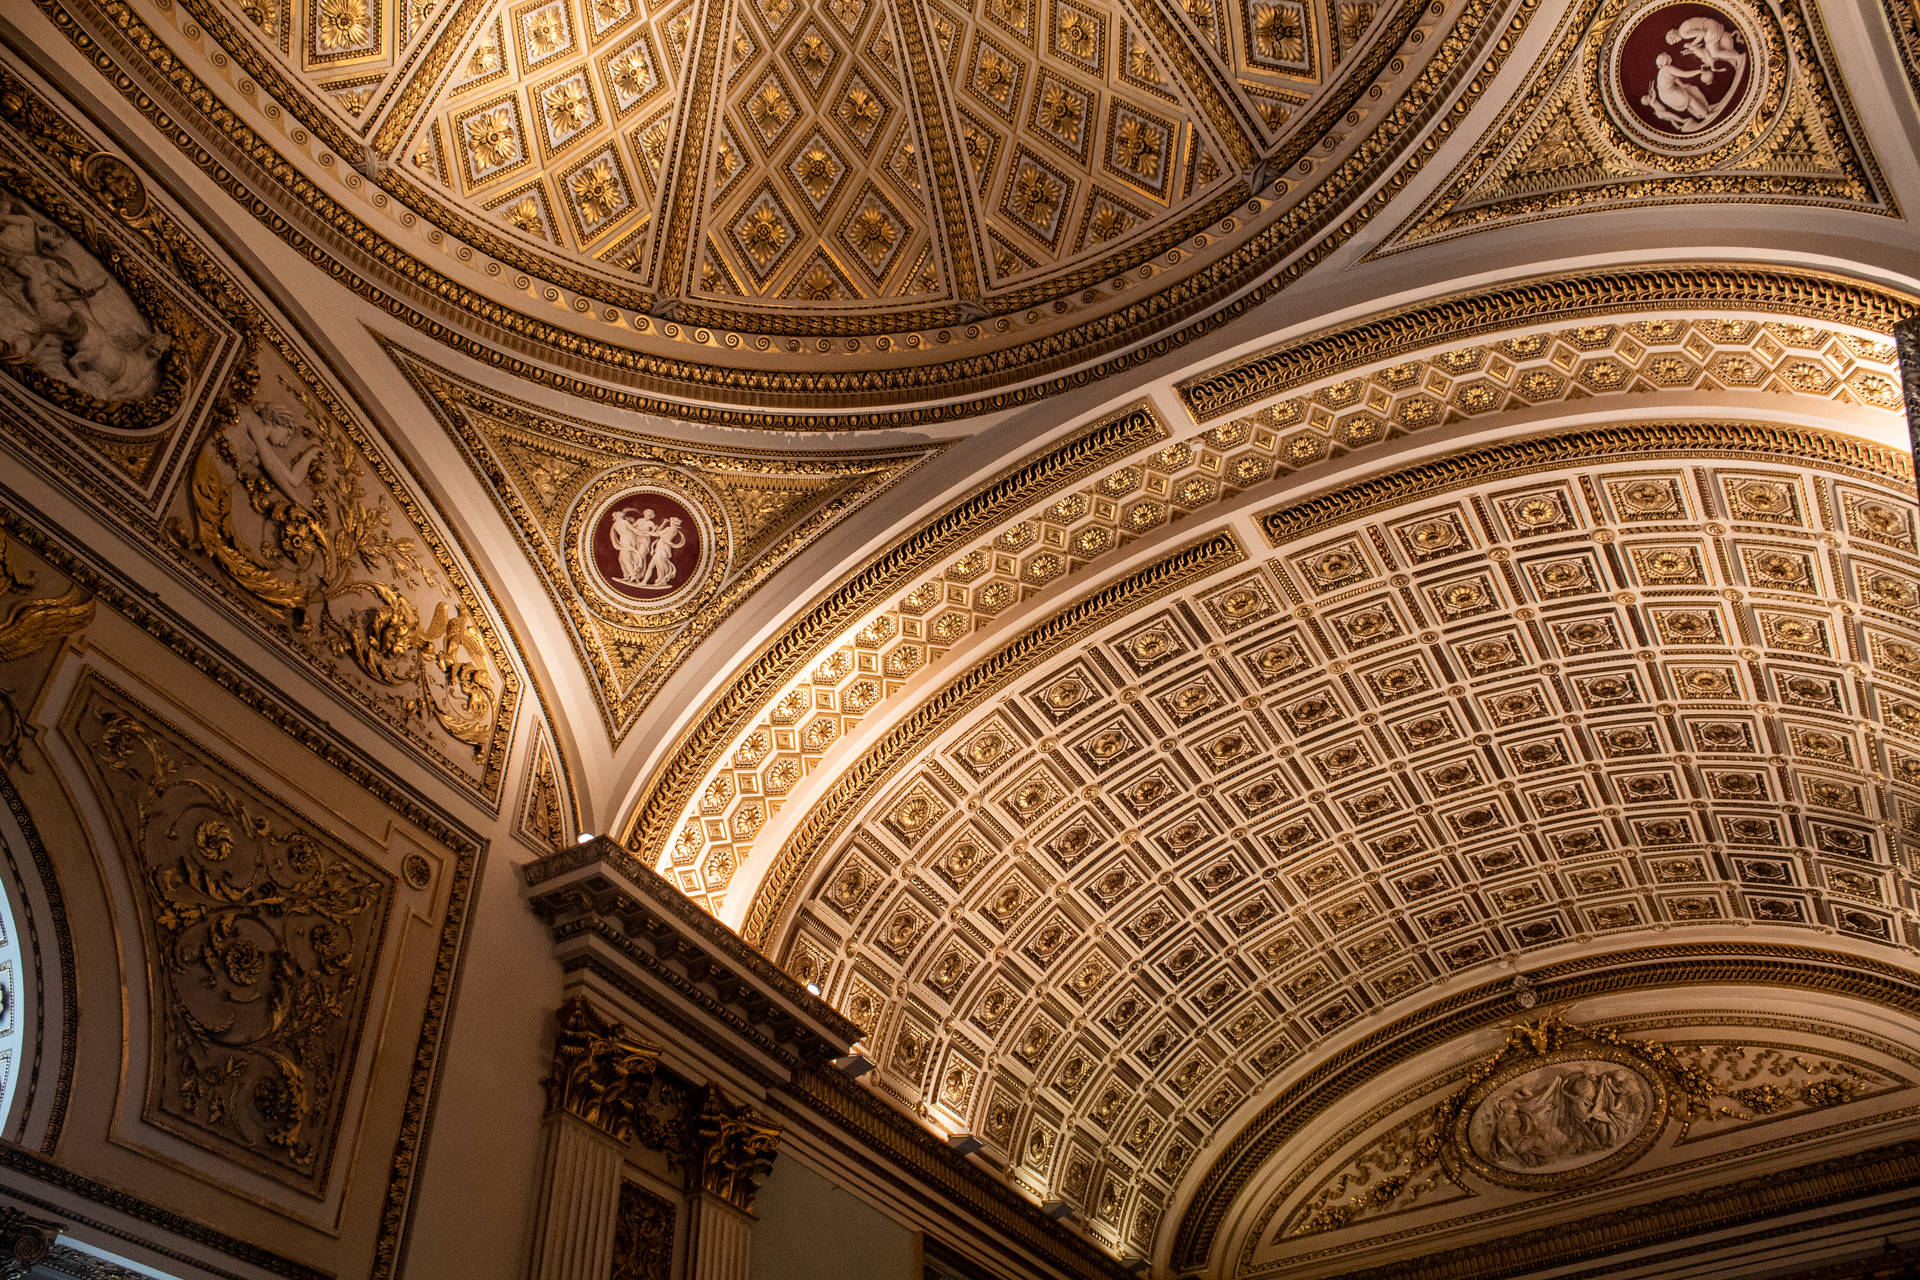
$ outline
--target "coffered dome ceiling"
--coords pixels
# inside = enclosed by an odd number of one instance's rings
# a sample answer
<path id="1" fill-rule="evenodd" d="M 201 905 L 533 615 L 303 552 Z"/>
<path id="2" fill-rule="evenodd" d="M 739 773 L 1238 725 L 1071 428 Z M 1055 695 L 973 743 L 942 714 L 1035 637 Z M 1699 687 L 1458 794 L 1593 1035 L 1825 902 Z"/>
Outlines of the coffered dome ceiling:
<path id="1" fill-rule="evenodd" d="M 1414 6 L 1359 0 L 978 0 L 977 4 L 883 0 L 559 0 L 436 5 L 415 0 L 224 0 L 201 8 L 209 30 L 325 142 L 403 205 L 467 247 L 435 268 L 489 296 L 507 279 L 531 299 L 579 298 L 590 339 L 661 356 L 690 391 L 835 409 L 982 395 L 1061 373 L 1190 323 L 1218 321 L 1222 304 L 1307 247 L 1433 120 L 1503 27 L 1485 0 Z"/>

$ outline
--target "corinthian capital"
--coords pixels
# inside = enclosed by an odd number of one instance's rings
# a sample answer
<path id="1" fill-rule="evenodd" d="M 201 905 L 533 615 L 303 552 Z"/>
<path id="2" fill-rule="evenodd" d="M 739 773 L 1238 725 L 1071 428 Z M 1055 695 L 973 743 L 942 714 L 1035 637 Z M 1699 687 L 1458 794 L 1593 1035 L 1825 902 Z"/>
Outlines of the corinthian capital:
<path id="1" fill-rule="evenodd" d="M 660 1051 L 629 1036 L 623 1026 L 593 1009 L 584 998 L 575 997 L 562 1006 L 555 1043 L 552 1074 L 546 1078 L 549 1111 L 563 1110 L 603 1130 L 618 1142 L 627 1143 L 635 1136 L 635 1115 L 644 1100 Z"/>
<path id="2" fill-rule="evenodd" d="M 695 1126 L 694 1144 L 699 1185 L 704 1190 L 722 1198 L 746 1213 L 752 1211 L 760 1185 L 771 1170 L 781 1129 L 745 1105 L 732 1103 L 717 1087 L 709 1086 Z"/>

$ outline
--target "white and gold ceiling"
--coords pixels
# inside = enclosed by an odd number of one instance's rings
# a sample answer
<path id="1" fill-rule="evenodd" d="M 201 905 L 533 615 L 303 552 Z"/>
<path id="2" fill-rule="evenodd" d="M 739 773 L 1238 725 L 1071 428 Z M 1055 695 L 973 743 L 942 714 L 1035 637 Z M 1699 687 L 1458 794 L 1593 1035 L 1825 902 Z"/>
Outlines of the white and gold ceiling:
<path id="1" fill-rule="evenodd" d="M 1756 1148 L 1803 1161 L 1910 1127 L 1920 1063 L 1910 1026 L 1920 868 L 1920 546 L 1892 330 L 1920 293 L 1920 129 L 1912 6 L 1784 0 L 1438 0 L 1422 5 L 1310 0 L 169 0 L 46 0 L 6 21 L 4 183 L 115 267 L 172 342 L 166 421 L 103 420 L 27 379 L 3 383 L 14 449 L 347 706 L 340 719 L 540 849 L 607 830 L 865 1029 L 877 1087 L 939 1129 L 978 1136 L 983 1160 L 1109 1251 L 1178 1275 L 1343 1274 L 1458 1247 L 1470 1222 L 1519 1238 L 1704 1179 L 1734 1184 Z M 1544 993 L 1537 1045 L 1664 1079 L 1699 1115 L 1614 1168 L 1544 1186 L 1447 1167 L 1423 1135 L 1499 1057 L 1517 991 Z M 419 693 L 382 658 L 304 632 L 273 558 L 306 565 L 286 539 L 351 533 L 376 560 L 339 581 L 428 661 Z M 338 499 L 316 531 L 262 505 L 243 436 L 295 404 L 330 449 Z M 628 564 L 624 594 L 592 558 L 594 522 L 639 493 L 688 516 L 700 557 L 669 592 Z M 1667 8 L 1728 32 L 1720 80 L 1638 110 L 1617 68 Z M 1751 1016 L 1785 984 L 1805 1006 Z"/>

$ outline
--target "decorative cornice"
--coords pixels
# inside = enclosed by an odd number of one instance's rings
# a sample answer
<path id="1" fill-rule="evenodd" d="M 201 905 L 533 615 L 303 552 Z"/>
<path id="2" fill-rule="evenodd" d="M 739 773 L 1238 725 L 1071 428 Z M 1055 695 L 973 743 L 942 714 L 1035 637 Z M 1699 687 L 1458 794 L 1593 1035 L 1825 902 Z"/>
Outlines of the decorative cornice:
<path id="1" fill-rule="evenodd" d="M 751 946 L 770 948 L 777 942 L 776 927 L 792 914 L 795 894 L 818 859 L 872 793 L 908 762 L 916 746 L 941 731 L 1021 672 L 1080 639 L 1161 598 L 1245 559 L 1245 552 L 1231 532 L 1222 530 L 1189 544 L 1109 584 L 1079 597 L 971 666 L 928 697 L 865 754 L 842 771 L 834 786 L 819 800 L 783 846 L 757 888 L 740 933 Z"/>
<path id="2" fill-rule="evenodd" d="M 1395 311 L 1339 330 L 1296 340 L 1178 383 L 1177 392 L 1197 423 L 1211 422 L 1296 386 L 1366 364 L 1382 362 L 1440 343 L 1450 344 L 1530 323 L 1562 323 L 1590 316 L 1681 307 L 1708 312 L 1754 312 L 1795 317 L 1887 334 L 1920 306 L 1912 296 L 1824 273 L 1718 263 L 1699 267 L 1623 268 L 1540 277 L 1492 290 L 1477 290 Z"/>
<path id="3" fill-rule="evenodd" d="M 1127 1272 L 1096 1254 L 985 1169 L 956 1153 L 925 1128 L 855 1081 L 833 1061 L 860 1041 L 861 1029 L 809 992 L 616 843 L 602 836 L 526 866 L 531 909 L 554 931 L 556 953 L 569 974 L 583 970 L 645 1011 L 648 1022 L 679 1042 L 712 1052 L 767 1089 L 766 1108 L 790 1131 L 803 1130 L 882 1179 L 920 1195 L 936 1216 L 950 1219 L 955 1208 L 974 1215 L 1010 1248 L 1043 1261 L 1053 1274 L 1087 1280 L 1123 1280 Z M 706 1185 L 695 1169 L 693 1186 Z"/>
<path id="4" fill-rule="evenodd" d="M 1203 1268 L 1214 1251 L 1226 1215 L 1265 1165 L 1303 1127 L 1391 1065 L 1512 1017 L 1512 987 L 1503 977 L 1457 992 L 1351 1043 L 1304 1074 L 1246 1124 L 1215 1157 L 1182 1213 L 1172 1249 L 1172 1265 L 1183 1270 Z M 1611 954 L 1581 956 L 1529 970 L 1530 986 L 1542 1004 L 1564 1003 L 1619 991 L 1737 983 L 1820 991 L 1873 1002 L 1910 1015 L 1920 1010 L 1920 977 L 1899 966 L 1809 947 L 1761 943 L 1689 943 L 1635 948 Z"/>
<path id="5" fill-rule="evenodd" d="M 930 1132 L 838 1070 L 815 1068 L 799 1073 L 785 1090 L 813 1114 L 827 1119 L 855 1139 L 845 1146 L 845 1154 L 881 1174 L 895 1176 L 902 1167 L 935 1192 L 979 1215 L 1006 1241 L 1032 1251 L 1067 1275 L 1117 1280 L 1132 1274 L 1089 1247 L 977 1164 L 958 1156 Z"/>
<path id="6" fill-rule="evenodd" d="M 569 953 L 577 941 L 596 937 L 615 946 L 624 958 L 677 991 L 747 1038 L 794 1064 L 838 1057 L 861 1038 L 861 1029 L 807 991 L 622 846 L 601 835 L 523 866 L 532 911 L 553 931 L 557 949 Z"/>

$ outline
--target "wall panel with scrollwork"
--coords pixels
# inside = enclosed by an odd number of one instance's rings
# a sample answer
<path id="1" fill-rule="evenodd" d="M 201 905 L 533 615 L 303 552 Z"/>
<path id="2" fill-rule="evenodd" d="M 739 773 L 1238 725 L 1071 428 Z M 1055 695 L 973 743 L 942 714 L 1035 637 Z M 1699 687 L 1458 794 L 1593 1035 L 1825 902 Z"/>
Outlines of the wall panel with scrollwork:
<path id="1" fill-rule="evenodd" d="M 7 850 L 17 873 L 40 881 L 33 1012 L 39 1034 L 23 1074 L 22 1146 L 4 1149 L 9 1176 L 58 1177 L 81 1198 L 116 1205 L 159 1232 L 182 1232 L 276 1274 L 394 1274 L 420 1169 L 480 856 L 477 838 L 284 695 L 234 667 L 148 598 L 17 511 L 0 510 L 0 758 L 13 828 L 30 821 L 39 843 Z"/>
<path id="2" fill-rule="evenodd" d="M 326 1188 L 396 892 L 395 877 L 344 845 L 148 708 L 104 682 L 89 681 L 75 696 L 63 727 L 114 822 L 120 851 L 138 888 L 148 951 L 152 1022 L 143 1114 L 148 1121 L 311 1191 Z"/>

